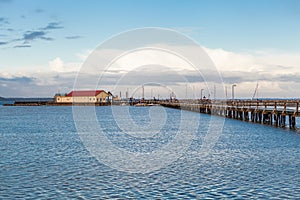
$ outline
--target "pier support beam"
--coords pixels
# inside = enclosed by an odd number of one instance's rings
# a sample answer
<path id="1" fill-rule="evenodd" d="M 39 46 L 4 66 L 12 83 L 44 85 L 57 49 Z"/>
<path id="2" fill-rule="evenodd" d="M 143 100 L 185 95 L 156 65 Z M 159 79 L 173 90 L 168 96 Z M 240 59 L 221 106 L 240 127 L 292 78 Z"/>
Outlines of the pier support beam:
<path id="1" fill-rule="evenodd" d="M 255 114 L 253 110 L 251 113 L 251 122 L 255 122 Z"/>
<path id="2" fill-rule="evenodd" d="M 259 117 L 259 121 L 257 122 L 262 123 L 262 112 L 260 112 L 258 113 Z"/>
<path id="3" fill-rule="evenodd" d="M 296 128 L 296 117 L 294 116 L 292 116 L 291 121 L 291 128 L 294 129 Z"/>
<path id="4" fill-rule="evenodd" d="M 286 125 L 286 115 L 285 114 L 281 114 L 280 117 L 280 127 L 285 127 Z"/>
<path id="5" fill-rule="evenodd" d="M 291 129 L 295 129 L 295 127 L 296 123 L 295 116 L 291 115 L 289 115 L 289 128 Z"/>
<path id="6" fill-rule="evenodd" d="M 244 111 L 244 119 L 245 121 L 249 121 L 249 112 L 248 111 Z"/>
<path id="7" fill-rule="evenodd" d="M 281 117 L 277 114 L 272 115 L 274 116 L 274 125 L 277 127 L 279 124 L 279 117 Z"/>

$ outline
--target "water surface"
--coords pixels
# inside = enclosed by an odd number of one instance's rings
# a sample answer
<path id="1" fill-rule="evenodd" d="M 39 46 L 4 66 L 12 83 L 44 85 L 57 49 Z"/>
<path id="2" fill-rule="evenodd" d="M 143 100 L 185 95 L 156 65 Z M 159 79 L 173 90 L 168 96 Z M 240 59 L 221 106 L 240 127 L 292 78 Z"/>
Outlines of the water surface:
<path id="1" fill-rule="evenodd" d="M 295 199 L 300 198 L 300 134 L 295 132 L 267 126 L 226 119 L 222 134 L 210 154 L 205 159 L 199 156 L 202 140 L 208 129 L 209 121 L 222 122 L 223 118 L 201 115 L 199 128 L 191 145 L 186 153 L 176 161 L 164 168 L 146 174 L 121 172 L 106 166 L 90 155 L 77 134 L 73 119 L 71 107 L 0 107 L 0 199 L 14 199 L 18 198 L 27 199 L 74 199 L 94 199 L 155 198 L 173 199 L 226 198 L 236 198 L 240 199 L 251 198 L 267 199 L 271 198 L 284 199 L 291 198 Z M 144 152 L 150 152 L 173 140 L 180 121 L 180 110 L 166 109 L 168 119 L 161 132 L 148 140 L 136 139 L 129 135 L 124 134 L 113 120 L 110 107 L 95 107 L 99 123 L 104 124 L 108 138 L 116 145 L 129 151 Z M 134 122 L 141 125 L 147 125 L 149 118 L 148 112 L 150 108 L 130 107 L 130 112 Z M 200 114 L 190 112 L 190 116 Z"/>

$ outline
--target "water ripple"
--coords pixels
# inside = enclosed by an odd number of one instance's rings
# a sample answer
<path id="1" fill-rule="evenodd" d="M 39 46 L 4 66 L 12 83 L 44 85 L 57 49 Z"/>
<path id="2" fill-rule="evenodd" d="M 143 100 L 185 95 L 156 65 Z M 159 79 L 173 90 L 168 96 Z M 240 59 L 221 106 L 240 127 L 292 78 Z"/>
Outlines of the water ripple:
<path id="1" fill-rule="evenodd" d="M 300 136 L 290 131 L 278 129 L 232 120 L 226 120 L 224 130 L 218 142 L 209 156 L 204 159 L 198 154 L 210 117 L 202 116 L 199 131 L 189 150 L 178 160 L 163 169 L 146 174 L 133 174 L 117 171 L 102 164 L 89 154 L 78 137 L 72 117 L 72 111 L 70 107 L 3 107 L 0 111 L 0 149 L 1 153 L 0 166 L 0 199 L 141 199 L 212 199 L 221 198 L 246 199 L 250 198 L 261 199 L 296 199 L 300 197 Z M 111 140 L 121 147 L 135 151 L 150 151 L 171 141 L 174 136 L 173 132 L 176 128 L 179 113 L 177 110 L 167 109 L 167 114 L 175 116 L 167 124 L 163 132 L 152 139 L 135 141 L 134 138 L 120 134 L 120 130 L 111 123 L 107 123 L 106 130 Z M 109 120 L 109 107 L 98 107 L 99 119 Z M 134 113 L 147 111 L 141 111 L 135 108 Z M 142 112 L 137 116 L 143 116 Z"/>

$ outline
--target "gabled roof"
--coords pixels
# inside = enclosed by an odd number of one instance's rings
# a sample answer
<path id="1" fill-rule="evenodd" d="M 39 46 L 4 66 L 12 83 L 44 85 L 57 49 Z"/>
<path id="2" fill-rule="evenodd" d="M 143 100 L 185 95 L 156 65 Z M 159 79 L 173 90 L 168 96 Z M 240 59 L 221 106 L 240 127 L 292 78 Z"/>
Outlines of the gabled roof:
<path id="1" fill-rule="evenodd" d="M 102 92 L 104 92 L 107 93 L 103 90 L 86 90 L 84 91 L 72 91 L 65 96 L 70 97 L 75 97 L 73 96 L 80 97 L 95 96 L 99 95 Z"/>

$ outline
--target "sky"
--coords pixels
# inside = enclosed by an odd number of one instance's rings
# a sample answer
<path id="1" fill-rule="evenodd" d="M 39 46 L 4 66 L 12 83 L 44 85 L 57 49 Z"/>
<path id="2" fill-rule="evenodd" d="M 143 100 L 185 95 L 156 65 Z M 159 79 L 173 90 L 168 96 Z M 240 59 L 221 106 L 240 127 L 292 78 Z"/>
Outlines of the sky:
<path id="1" fill-rule="evenodd" d="M 225 87 L 230 91 L 232 84 L 236 84 L 235 93 L 236 98 L 251 98 L 258 82 L 258 97 L 300 98 L 300 0 L 226 0 L 183 0 L 179 1 L 169 0 L 111 0 L 107 1 L 85 0 L 0 0 L 0 97 L 51 97 L 58 92 L 64 93 L 73 89 L 75 79 L 83 64 L 91 53 L 105 41 L 125 31 L 147 27 L 157 27 L 171 29 L 183 34 L 192 39 L 202 46 L 215 65 L 222 77 L 223 84 L 210 82 L 194 81 L 184 82 L 177 79 L 169 82 L 173 85 L 179 98 L 190 97 L 199 98 L 201 88 L 205 88 L 204 94 L 209 95 L 215 92 L 211 89 L 216 85 L 216 97 L 221 97 Z M 141 73 L 133 78 L 131 73 L 131 79 L 123 83 L 123 87 L 116 89 L 111 81 L 99 85 L 100 89 L 110 90 L 119 95 L 120 90 L 124 94 L 126 90 L 135 91 L 138 97 L 141 81 L 133 82 L 139 78 L 143 80 Z M 148 86 L 145 94 L 149 96 L 167 96 L 167 93 L 158 88 Z M 153 79 L 158 76 L 153 67 L 152 71 L 148 68 L 149 74 L 153 75 Z M 167 69 L 161 77 L 172 77 Z M 120 69 L 115 69 L 115 73 L 126 73 Z M 150 55 L 148 51 L 142 58 Z"/>

